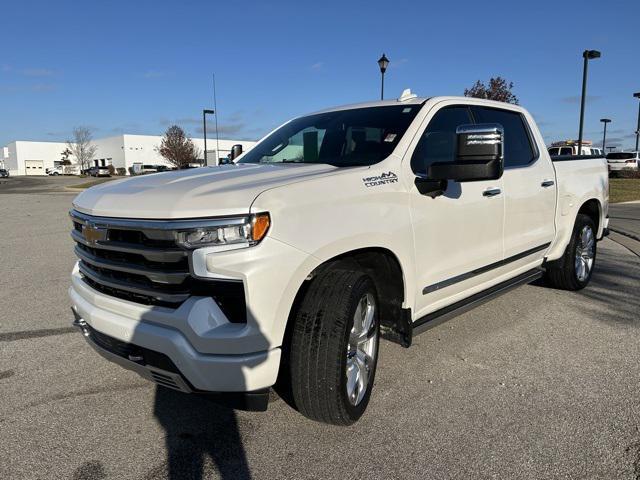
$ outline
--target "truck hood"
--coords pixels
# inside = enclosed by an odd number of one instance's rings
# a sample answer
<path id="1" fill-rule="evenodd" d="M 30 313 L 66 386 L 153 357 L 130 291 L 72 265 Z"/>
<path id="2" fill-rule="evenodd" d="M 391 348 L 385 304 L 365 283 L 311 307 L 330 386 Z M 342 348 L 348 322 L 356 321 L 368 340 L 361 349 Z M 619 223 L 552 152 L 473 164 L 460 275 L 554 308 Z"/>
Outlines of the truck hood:
<path id="1" fill-rule="evenodd" d="M 92 187 L 77 196 L 72 203 L 76 210 L 90 215 L 123 218 L 166 219 L 191 218 L 233 215 L 248 213 L 252 203 L 259 194 L 267 190 L 340 170 L 339 168 L 324 164 L 306 165 L 295 164 L 279 165 L 236 164 L 216 167 L 208 167 L 145 175 L 117 181 L 111 181 Z"/>

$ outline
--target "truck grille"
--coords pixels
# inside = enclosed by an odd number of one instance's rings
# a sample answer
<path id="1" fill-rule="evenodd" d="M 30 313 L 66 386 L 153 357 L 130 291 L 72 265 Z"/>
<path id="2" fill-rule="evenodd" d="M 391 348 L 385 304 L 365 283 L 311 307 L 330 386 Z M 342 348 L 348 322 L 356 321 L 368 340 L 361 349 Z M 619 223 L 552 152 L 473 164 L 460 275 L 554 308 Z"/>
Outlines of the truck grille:
<path id="1" fill-rule="evenodd" d="M 75 252 L 79 260 L 79 270 L 85 282 L 92 288 L 108 295 L 142 304 L 176 308 L 191 296 L 208 296 L 213 298 L 231 322 L 246 322 L 246 309 L 243 284 L 239 281 L 200 280 L 191 276 L 189 265 L 189 252 L 178 247 L 175 242 L 175 226 L 186 222 L 154 221 L 140 221 L 90 216 L 71 210 L 70 215 L 73 222 L 72 238 L 76 243 Z"/>

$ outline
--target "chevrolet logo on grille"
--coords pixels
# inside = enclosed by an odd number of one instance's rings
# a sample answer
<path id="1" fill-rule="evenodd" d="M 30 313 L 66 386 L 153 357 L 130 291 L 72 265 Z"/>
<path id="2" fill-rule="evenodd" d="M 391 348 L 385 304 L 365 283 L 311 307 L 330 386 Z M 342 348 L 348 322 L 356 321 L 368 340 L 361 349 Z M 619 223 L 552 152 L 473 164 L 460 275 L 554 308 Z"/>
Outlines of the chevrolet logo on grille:
<path id="1" fill-rule="evenodd" d="M 83 236 L 88 243 L 94 245 L 101 241 L 106 240 L 107 234 L 107 229 L 98 227 L 93 224 L 88 223 L 82 226 L 82 232 Z"/>

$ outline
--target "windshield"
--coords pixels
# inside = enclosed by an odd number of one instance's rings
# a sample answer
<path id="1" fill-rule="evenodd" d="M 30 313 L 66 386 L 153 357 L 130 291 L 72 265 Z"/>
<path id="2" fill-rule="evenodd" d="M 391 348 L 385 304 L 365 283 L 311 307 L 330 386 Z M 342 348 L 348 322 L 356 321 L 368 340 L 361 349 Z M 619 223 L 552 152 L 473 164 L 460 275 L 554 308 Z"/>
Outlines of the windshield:
<path id="1" fill-rule="evenodd" d="M 606 159 L 619 160 L 634 159 L 635 157 L 635 153 L 631 152 L 612 152 L 607 155 Z"/>
<path id="2" fill-rule="evenodd" d="M 296 163 L 329 164 L 339 167 L 371 165 L 380 162 L 391 153 L 420 109 L 422 105 L 400 105 L 362 108 L 329 112 L 299 118 L 291 121 L 274 132 L 244 155 L 237 163 L 260 163 L 277 164 Z"/>

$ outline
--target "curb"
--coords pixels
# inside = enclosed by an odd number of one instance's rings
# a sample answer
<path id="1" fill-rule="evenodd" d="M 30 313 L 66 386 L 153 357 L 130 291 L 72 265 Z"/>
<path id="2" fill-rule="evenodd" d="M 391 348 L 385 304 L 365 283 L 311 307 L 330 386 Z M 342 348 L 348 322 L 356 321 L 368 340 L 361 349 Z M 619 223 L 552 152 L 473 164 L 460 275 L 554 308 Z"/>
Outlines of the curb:
<path id="1" fill-rule="evenodd" d="M 640 237 L 639 237 L 634 234 L 629 233 L 623 230 L 620 230 L 615 227 L 614 228 L 610 227 L 609 226 L 609 230 L 623 236 L 628 237 L 636 241 L 640 242 Z"/>
<path id="2" fill-rule="evenodd" d="M 626 235 L 619 233 L 615 231 L 611 231 L 607 238 L 620 245 L 624 247 L 629 251 L 635 255 L 640 258 L 640 241 Z"/>

